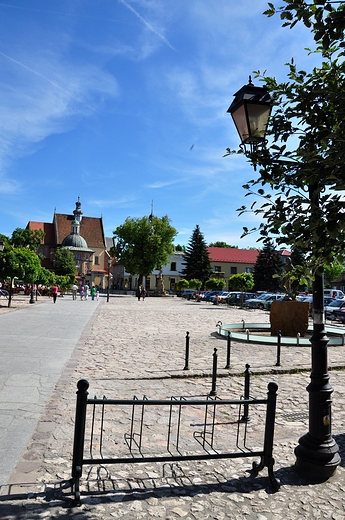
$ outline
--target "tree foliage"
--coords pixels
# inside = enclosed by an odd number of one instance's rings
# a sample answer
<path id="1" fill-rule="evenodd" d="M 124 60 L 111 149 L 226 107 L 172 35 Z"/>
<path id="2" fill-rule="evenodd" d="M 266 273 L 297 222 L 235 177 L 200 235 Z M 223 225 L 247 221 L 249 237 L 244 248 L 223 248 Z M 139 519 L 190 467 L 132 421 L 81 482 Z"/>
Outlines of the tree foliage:
<path id="1" fill-rule="evenodd" d="M 36 252 L 44 239 L 45 235 L 44 231 L 40 229 L 38 230 L 25 229 L 21 228 L 16 228 L 13 232 L 10 241 L 15 247 L 25 247 L 31 250 Z"/>
<path id="2" fill-rule="evenodd" d="M 188 280 L 195 278 L 201 280 L 204 286 L 206 280 L 211 276 L 212 271 L 209 256 L 203 234 L 202 234 L 198 225 L 196 227 L 189 242 L 185 252 L 183 265 L 184 265 L 181 275 Z"/>
<path id="3" fill-rule="evenodd" d="M 233 275 L 229 278 L 228 285 L 229 291 L 250 291 L 253 289 L 254 285 L 254 277 L 252 273 L 248 273 L 244 272 Z"/>
<path id="4" fill-rule="evenodd" d="M 283 268 L 283 264 L 280 252 L 276 250 L 271 242 L 267 242 L 263 248 L 259 253 L 254 268 L 254 287 L 255 291 L 261 291 L 276 292 L 280 290 L 281 278 Z"/>
<path id="5" fill-rule="evenodd" d="M 74 277 L 76 273 L 76 266 L 74 256 L 72 252 L 68 249 L 64 247 L 60 247 L 62 248 L 57 249 L 55 253 L 55 271 L 56 275 L 63 276 L 67 275 L 71 277 Z"/>
<path id="6" fill-rule="evenodd" d="M 117 227 L 113 233 L 116 238 L 116 245 L 114 250 L 112 250 L 118 261 L 132 275 L 139 274 L 139 283 L 142 283 L 142 277 L 151 274 L 153 270 L 161 267 L 167 264 L 169 255 L 174 251 L 173 241 L 178 231 L 171 225 L 168 216 L 164 216 L 161 218 L 154 216 L 149 218 L 145 217 L 141 218 L 127 218 L 124 224 Z"/>
<path id="7" fill-rule="evenodd" d="M 325 279 L 330 285 L 332 281 L 337 279 L 338 278 L 342 275 L 344 271 L 344 267 L 343 263 L 342 263 L 337 260 L 335 260 L 332 264 L 325 267 L 324 271 Z"/>
<path id="8" fill-rule="evenodd" d="M 345 48 L 343 38 L 345 23 L 345 3 L 331 5 L 323 0 L 304 1 L 300 0 L 285 0 L 285 6 L 276 9 L 273 4 L 269 4 L 268 16 L 279 13 L 285 26 L 293 27 L 299 20 L 312 30 L 317 45 L 315 50 L 308 52 L 320 57 L 318 67 L 314 66 L 310 71 L 300 70 L 293 60 L 287 64 L 287 81 L 279 82 L 276 78 L 257 71 L 256 76 L 267 86 L 274 103 L 274 109 L 267 128 L 268 146 L 260 148 L 250 154 L 250 160 L 258 169 L 258 177 L 243 185 L 248 194 L 264 199 L 260 207 L 256 200 L 249 208 L 242 206 L 239 213 L 250 210 L 263 219 L 258 228 L 244 229 L 244 235 L 258 229 L 261 240 L 266 241 L 275 238 L 276 242 L 302 251 L 308 264 L 313 266 L 314 273 L 321 274 L 324 266 L 332 264 L 335 258 L 343 259 L 345 235 L 345 201 L 341 192 L 345 184 L 345 126 L 344 122 L 345 104 L 345 62 L 344 58 Z"/>
<path id="9" fill-rule="evenodd" d="M 209 278 L 209 279 L 205 281 L 205 287 L 210 290 L 222 290 L 224 289 L 226 285 L 226 281 L 224 279 L 220 278 Z"/>
<path id="10" fill-rule="evenodd" d="M 4 247 L 4 251 L 0 253 L 0 279 L 10 278 L 10 289 L 9 294 L 8 307 L 11 307 L 13 280 L 16 278 L 27 283 L 32 283 L 36 281 L 41 268 L 40 259 L 36 253 L 25 247 L 16 247 L 8 242 Z"/>
<path id="11" fill-rule="evenodd" d="M 221 241 L 217 241 L 213 243 L 211 243 L 210 242 L 209 247 L 213 247 L 228 248 L 238 248 L 238 246 L 234 246 L 230 245 L 225 242 Z"/>

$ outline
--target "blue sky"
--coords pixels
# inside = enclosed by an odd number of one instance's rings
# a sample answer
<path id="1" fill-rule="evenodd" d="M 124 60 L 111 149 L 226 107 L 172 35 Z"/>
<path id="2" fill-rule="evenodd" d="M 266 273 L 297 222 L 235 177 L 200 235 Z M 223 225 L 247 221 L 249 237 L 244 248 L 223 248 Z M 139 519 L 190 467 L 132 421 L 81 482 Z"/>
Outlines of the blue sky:
<path id="1" fill-rule="evenodd" d="M 221 240 L 240 247 L 256 246 L 256 236 L 240 239 L 243 226 L 253 227 L 257 218 L 249 214 L 239 217 L 235 209 L 248 201 L 241 186 L 255 175 L 243 156 L 223 158 L 226 148 L 238 148 L 238 136 L 227 110 L 235 93 L 248 79 L 253 70 L 261 69 L 283 81 L 288 69 L 283 65 L 293 57 L 299 68 L 310 67 L 310 60 L 303 48 L 312 45 L 311 35 L 302 24 L 292 29 L 282 28 L 279 17 L 268 18 L 262 15 L 267 6 L 266 0 L 173 0 L 29 0 L 0 2 L 0 232 L 9 236 L 16 227 L 25 227 L 29 220 L 51 222 L 54 210 L 60 213 L 72 213 L 79 195 L 85 216 L 103 217 L 106 236 L 112 236 L 112 231 L 127 218 L 149 215 L 153 200 L 155 216 L 168 215 L 178 232 L 176 243 L 187 244 L 196 225 L 200 226 L 207 243 Z"/>

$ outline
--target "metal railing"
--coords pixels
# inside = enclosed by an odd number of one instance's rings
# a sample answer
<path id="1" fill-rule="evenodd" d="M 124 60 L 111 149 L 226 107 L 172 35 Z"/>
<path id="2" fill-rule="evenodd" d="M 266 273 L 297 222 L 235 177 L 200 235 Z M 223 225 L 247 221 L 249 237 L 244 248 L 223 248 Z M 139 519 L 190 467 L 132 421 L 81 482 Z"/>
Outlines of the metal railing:
<path id="1" fill-rule="evenodd" d="M 271 488 L 276 492 L 280 486 L 279 480 L 274 477 L 273 470 L 274 460 L 272 455 L 277 391 L 278 387 L 276 383 L 268 383 L 267 399 L 255 399 L 249 396 L 249 368 L 247 364 L 245 397 L 238 399 L 225 399 L 209 395 L 196 398 L 174 396 L 169 400 L 148 399 L 145 395 L 141 400 L 134 396 L 133 400 L 88 398 L 89 382 L 81 379 L 78 383 L 74 438 L 71 486 L 74 494 L 76 504 L 80 505 L 80 483 L 83 465 L 104 465 L 108 464 L 165 462 L 252 457 L 260 457 L 260 462 L 253 462 L 252 471 L 256 474 L 267 466 Z M 265 408 L 265 425 L 262 438 L 259 445 L 263 447 L 258 449 L 258 439 L 251 447 L 248 436 L 249 409 L 256 409 L 260 418 Z M 125 424 L 129 431 L 119 434 L 120 425 Z M 156 424 L 161 424 L 156 432 Z"/>

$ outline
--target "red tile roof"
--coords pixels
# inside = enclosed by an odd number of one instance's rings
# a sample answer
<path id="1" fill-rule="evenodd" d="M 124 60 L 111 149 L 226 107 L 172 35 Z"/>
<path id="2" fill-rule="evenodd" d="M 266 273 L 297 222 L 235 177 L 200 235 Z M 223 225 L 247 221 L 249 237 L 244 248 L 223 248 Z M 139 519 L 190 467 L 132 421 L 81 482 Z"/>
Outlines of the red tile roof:
<path id="1" fill-rule="evenodd" d="M 208 247 L 207 249 L 209 253 L 210 261 L 213 262 L 236 263 L 255 264 L 259 253 L 259 249 L 246 249 L 230 248 L 212 247 Z"/>
<path id="2" fill-rule="evenodd" d="M 80 224 L 79 233 L 86 241 L 89 248 L 105 248 L 105 239 L 103 231 L 103 225 L 102 218 L 90 217 L 83 217 Z M 71 233 L 72 223 L 75 219 L 74 215 L 61 214 L 55 213 L 54 217 L 54 221 L 56 233 L 57 244 L 62 244 L 63 239 Z"/>
<path id="3" fill-rule="evenodd" d="M 45 234 L 44 240 L 43 243 L 45 245 L 56 246 L 55 236 L 54 229 L 54 225 L 51 223 L 29 221 L 26 228 L 34 231 L 37 230 L 43 230 Z"/>

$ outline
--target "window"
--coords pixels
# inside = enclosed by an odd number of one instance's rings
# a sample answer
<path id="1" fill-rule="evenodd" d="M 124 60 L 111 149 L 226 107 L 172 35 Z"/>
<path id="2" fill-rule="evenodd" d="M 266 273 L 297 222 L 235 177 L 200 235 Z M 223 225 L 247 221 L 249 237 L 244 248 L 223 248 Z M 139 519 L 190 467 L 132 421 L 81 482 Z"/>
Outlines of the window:
<path id="1" fill-rule="evenodd" d="M 81 254 L 80 253 L 76 253 L 75 256 L 75 260 L 80 260 L 81 258 Z"/>
<path id="2" fill-rule="evenodd" d="M 96 256 L 94 258 L 94 263 L 95 265 L 99 265 L 99 258 L 100 257 Z"/>
<path id="3" fill-rule="evenodd" d="M 232 275 L 237 274 L 237 267 L 230 267 L 230 274 Z"/>
<path id="4" fill-rule="evenodd" d="M 214 266 L 214 272 L 221 272 L 221 266 Z"/>
<path id="5" fill-rule="evenodd" d="M 171 262 L 170 270 L 172 271 L 176 271 L 176 262 Z"/>
<path id="6" fill-rule="evenodd" d="M 248 267 L 247 267 L 245 271 L 247 273 L 252 273 L 252 268 Z"/>

